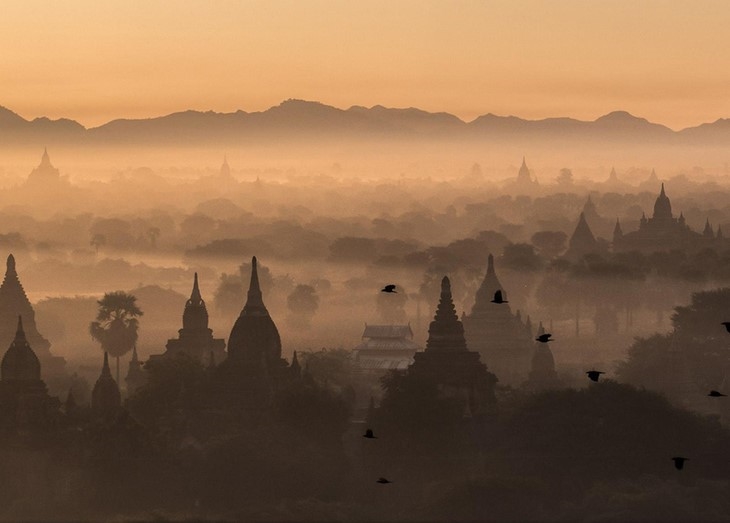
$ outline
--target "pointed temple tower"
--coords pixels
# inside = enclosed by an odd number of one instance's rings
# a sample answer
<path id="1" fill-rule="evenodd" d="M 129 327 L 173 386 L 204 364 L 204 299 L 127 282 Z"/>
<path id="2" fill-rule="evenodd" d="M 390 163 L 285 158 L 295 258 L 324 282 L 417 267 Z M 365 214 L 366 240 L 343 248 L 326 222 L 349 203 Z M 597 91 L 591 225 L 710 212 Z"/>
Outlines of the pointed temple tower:
<path id="1" fill-rule="evenodd" d="M 277 384 L 289 378 L 287 362 L 281 358 L 281 342 L 278 330 L 263 302 L 262 294 L 259 284 L 257 268 L 257 258 L 253 257 L 250 283 L 246 303 L 233 327 L 229 338 L 227 359 L 215 369 L 224 394 L 237 396 L 230 402 L 246 410 L 259 410 L 269 408 Z"/>
<path id="2" fill-rule="evenodd" d="M 172 356 L 181 353 L 187 354 L 207 366 L 212 360 L 219 363 L 226 359 L 225 339 L 217 339 L 213 337 L 213 331 L 209 327 L 209 318 L 206 306 L 200 294 L 197 272 L 195 273 L 193 286 L 190 298 L 186 303 L 183 315 L 183 327 L 178 331 L 179 335 L 178 339 L 169 339 L 166 345 L 166 351 L 163 355 L 153 357 L 153 359 Z"/>
<path id="3" fill-rule="evenodd" d="M 442 281 L 440 300 L 433 320 L 430 324 L 426 349 L 422 352 L 415 352 L 414 363 L 408 368 L 409 375 L 420 377 L 436 382 L 444 396 L 465 398 L 465 411 L 473 414 L 482 413 L 494 402 L 494 389 L 497 379 L 495 375 L 487 371 L 487 366 L 480 361 L 480 356 L 478 352 L 468 350 L 462 323 L 457 316 L 452 297 L 449 278 L 445 276 Z"/>
<path id="4" fill-rule="evenodd" d="M 46 147 L 42 156 L 41 163 L 28 175 L 27 184 L 30 185 L 46 186 L 60 181 L 60 171 L 52 165 Z"/>
<path id="5" fill-rule="evenodd" d="M 41 379 L 41 363 L 28 342 L 23 327 L 22 317 L 18 316 L 17 321 L 17 328 L 14 338 L 4 356 L 0 368 L 0 426 L 7 428 L 23 428 L 48 426 L 56 421 L 59 413 L 60 401 L 56 398 L 51 398 L 47 393 L 46 385 Z"/>
<path id="6" fill-rule="evenodd" d="M 136 346 L 133 349 L 133 353 L 129 365 L 128 372 L 125 378 L 128 397 L 132 395 L 146 383 L 147 377 L 145 372 L 142 367 L 142 365 L 139 361 Z"/>
<path id="7" fill-rule="evenodd" d="M 559 383 L 555 367 L 554 357 L 548 343 L 542 343 L 534 341 L 534 351 L 531 363 L 531 369 L 526 387 L 533 390 L 544 390 L 557 387 Z M 545 329 L 540 321 L 537 334 L 539 336 L 545 333 Z"/>
<path id="8" fill-rule="evenodd" d="M 43 365 L 45 377 L 63 375 L 65 364 L 64 358 L 52 355 L 50 351 L 50 343 L 38 332 L 35 321 L 35 314 L 31 304 L 18 278 L 14 256 L 10 254 L 7 259 L 6 273 L 0 289 L 0 346 L 9 345 L 16 335 L 16 324 L 18 316 L 24 317 L 25 336 Z"/>
<path id="9" fill-rule="evenodd" d="M 108 360 L 108 353 L 105 351 L 102 370 L 100 376 L 93 387 L 91 405 L 94 412 L 101 415 L 112 413 L 116 411 L 121 405 L 121 396 L 119 388 L 110 371 Z"/>
<path id="10" fill-rule="evenodd" d="M 598 244 L 585 218 L 585 214 L 581 212 L 579 219 L 573 234 L 570 239 L 568 249 L 564 256 L 565 258 L 576 262 L 581 260 L 586 254 L 595 253 L 598 249 Z"/>
<path id="11" fill-rule="evenodd" d="M 489 253 L 486 274 L 476 294 L 475 301 L 470 314 L 464 315 L 463 322 L 467 344 L 473 350 L 478 351 L 482 359 L 499 378 L 502 383 L 517 385 L 526 379 L 529 368 L 532 351 L 532 337 L 526 325 L 512 312 L 508 303 L 496 304 L 491 302 L 497 290 L 502 290 L 503 299 L 509 296 L 496 275 L 493 256 Z"/>
<path id="12" fill-rule="evenodd" d="M 234 363 L 260 364 L 262 355 L 268 365 L 278 366 L 281 359 L 281 342 L 278 330 L 263 302 L 262 293 L 260 289 L 257 268 L 257 260 L 255 255 L 252 259 L 252 267 L 250 284 L 245 305 L 234 325 L 229 338 L 228 351 L 228 358 Z"/>
<path id="13" fill-rule="evenodd" d="M 525 157 L 523 155 L 523 160 L 520 168 L 518 172 L 517 181 L 518 183 L 528 185 L 532 184 L 533 182 L 530 171 L 526 163 Z"/>
<path id="14" fill-rule="evenodd" d="M 617 217 L 616 222 L 613 234 L 613 240 L 614 246 L 616 243 L 620 243 L 623 237 L 623 232 L 618 218 Z"/>

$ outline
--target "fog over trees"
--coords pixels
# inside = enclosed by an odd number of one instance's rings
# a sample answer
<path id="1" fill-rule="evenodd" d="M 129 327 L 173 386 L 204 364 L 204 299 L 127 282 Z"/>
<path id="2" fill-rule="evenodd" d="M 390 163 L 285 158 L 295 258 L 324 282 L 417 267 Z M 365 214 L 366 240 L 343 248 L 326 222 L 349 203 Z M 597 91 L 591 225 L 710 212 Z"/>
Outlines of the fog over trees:
<path id="1" fill-rule="evenodd" d="M 55 159 L 58 146 L 0 166 L 0 250 L 8 260 L 0 290 L 0 342 L 3 350 L 0 406 L 0 520 L 421 521 L 725 520 L 730 518 L 730 398 L 710 393 L 730 394 L 730 304 L 730 194 L 730 182 L 724 169 L 617 163 L 572 164 L 570 155 L 541 164 L 519 154 L 508 163 L 468 153 L 451 157 L 451 167 L 412 164 L 392 163 L 385 172 L 338 156 L 293 168 L 296 158 L 245 163 L 211 153 L 204 168 L 167 155 L 148 165 L 137 161 L 133 147 L 93 158 L 79 177 Z M 673 457 L 689 457 L 682 471 L 674 467 Z M 596 383 L 587 378 L 589 370 L 605 372 Z M 555 341 L 535 341 L 548 332 Z M 499 289 L 506 303 L 493 299 Z"/>

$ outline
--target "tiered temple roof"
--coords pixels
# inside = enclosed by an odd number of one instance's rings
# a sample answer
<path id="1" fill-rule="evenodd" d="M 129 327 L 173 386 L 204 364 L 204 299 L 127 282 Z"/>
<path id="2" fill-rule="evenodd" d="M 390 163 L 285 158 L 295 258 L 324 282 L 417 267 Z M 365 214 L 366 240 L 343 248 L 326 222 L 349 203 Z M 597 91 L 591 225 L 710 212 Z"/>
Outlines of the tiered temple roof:
<path id="1" fill-rule="evenodd" d="M 485 364 L 480 361 L 480 356 L 478 352 L 468 350 L 462 323 L 457 316 L 453 301 L 449 278 L 444 276 L 441 285 L 441 293 L 435 316 L 429 327 L 429 336 L 425 351 L 415 353 L 413 363 L 408 371 L 410 375 L 427 379 L 437 383 L 443 394 L 464 399 L 466 411 L 476 414 L 484 411 L 494 400 L 494 386 L 497 380 L 493 373 L 488 372 Z"/>
<path id="2" fill-rule="evenodd" d="M 479 352 L 482 358 L 499 378 L 501 382 L 516 384 L 521 383 L 527 377 L 532 351 L 532 336 L 530 330 L 517 314 L 513 314 L 508 303 L 497 304 L 492 302 L 495 292 L 500 289 L 505 300 L 508 294 L 497 277 L 493 257 L 490 253 L 485 276 L 476 294 L 475 302 L 470 314 L 464 314 L 463 322 L 468 347 Z"/>
<path id="3" fill-rule="evenodd" d="M 413 333 L 410 325 L 366 325 L 362 337 L 363 341 L 353 349 L 354 360 L 357 368 L 363 371 L 379 372 L 391 369 L 406 369 L 413 360 L 413 354 L 420 349 L 419 345 L 413 341 Z"/>

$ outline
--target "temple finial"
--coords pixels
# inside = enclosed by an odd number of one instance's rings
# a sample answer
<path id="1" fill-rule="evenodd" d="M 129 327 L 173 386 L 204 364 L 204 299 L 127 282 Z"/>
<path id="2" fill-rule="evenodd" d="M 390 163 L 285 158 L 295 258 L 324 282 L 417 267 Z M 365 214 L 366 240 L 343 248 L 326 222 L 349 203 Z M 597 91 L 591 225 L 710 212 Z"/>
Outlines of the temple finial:
<path id="1" fill-rule="evenodd" d="M 196 304 L 202 301 L 202 298 L 200 293 L 198 279 L 198 275 L 196 271 L 194 274 L 194 283 L 191 295 L 190 301 Z"/>
<path id="2" fill-rule="evenodd" d="M 494 266 L 494 258 L 491 252 L 488 256 L 488 261 L 487 274 L 494 274 L 495 271 Z"/>
<path id="3" fill-rule="evenodd" d="M 257 264 L 257 258 L 253 255 L 251 265 L 251 273 L 250 284 L 247 296 L 247 301 L 244 308 L 244 311 L 249 311 L 253 309 L 263 309 L 265 312 L 265 306 L 263 302 L 262 295 L 259 282 Z"/>
<path id="4" fill-rule="evenodd" d="M 14 254 L 10 254 L 7 259 L 7 271 L 10 272 L 14 272 L 15 270 L 15 259 L 13 255 Z"/>
<path id="5" fill-rule="evenodd" d="M 101 376 L 107 376 L 111 377 L 111 373 L 108 360 L 108 352 L 104 351 L 104 359 Z"/>
<path id="6" fill-rule="evenodd" d="M 18 321 L 15 339 L 17 341 L 25 341 L 26 339 L 23 327 L 22 318 L 23 317 L 19 315 L 18 317 Z"/>

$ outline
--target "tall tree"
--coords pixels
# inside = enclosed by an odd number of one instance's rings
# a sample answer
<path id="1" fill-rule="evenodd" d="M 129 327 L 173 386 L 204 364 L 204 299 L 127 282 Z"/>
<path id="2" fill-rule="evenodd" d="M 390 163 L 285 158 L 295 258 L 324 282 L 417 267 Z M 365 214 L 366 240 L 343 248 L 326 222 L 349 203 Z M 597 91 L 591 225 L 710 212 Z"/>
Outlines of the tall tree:
<path id="1" fill-rule="evenodd" d="M 90 333 L 93 339 L 99 342 L 103 350 L 116 359 L 116 379 L 119 384 L 119 358 L 134 348 L 138 338 L 138 317 L 143 315 L 142 311 L 136 304 L 136 297 L 121 291 L 106 293 L 102 299 L 97 301 L 99 308 L 96 320 L 90 323 Z"/>

